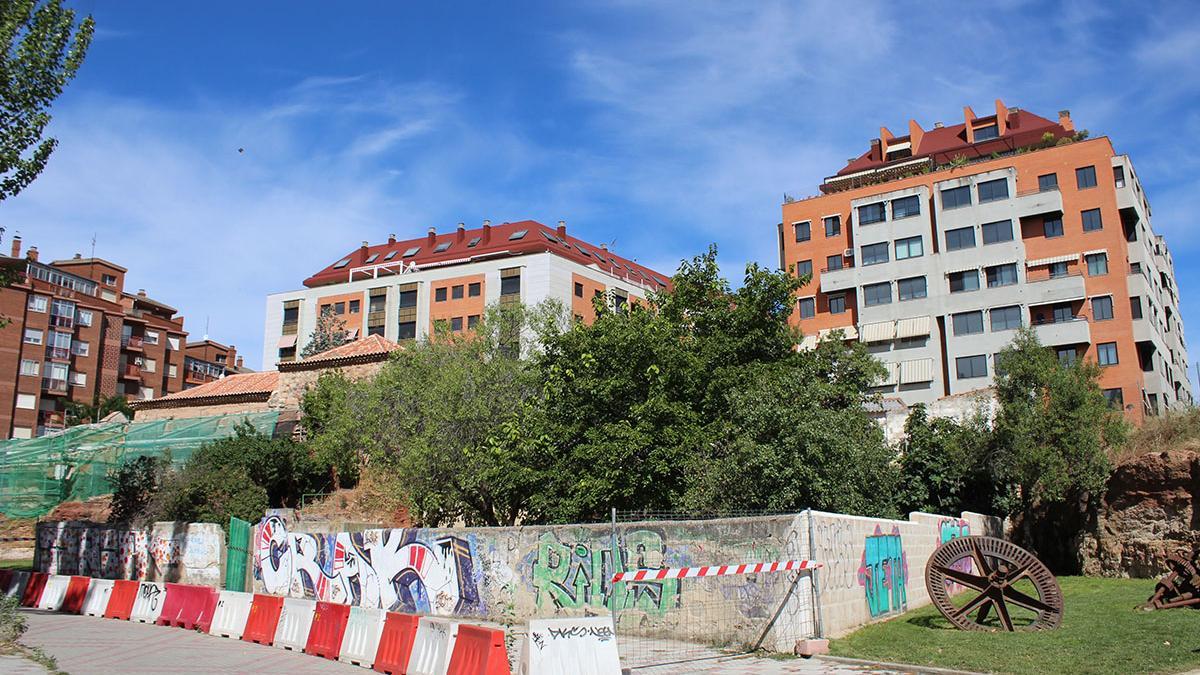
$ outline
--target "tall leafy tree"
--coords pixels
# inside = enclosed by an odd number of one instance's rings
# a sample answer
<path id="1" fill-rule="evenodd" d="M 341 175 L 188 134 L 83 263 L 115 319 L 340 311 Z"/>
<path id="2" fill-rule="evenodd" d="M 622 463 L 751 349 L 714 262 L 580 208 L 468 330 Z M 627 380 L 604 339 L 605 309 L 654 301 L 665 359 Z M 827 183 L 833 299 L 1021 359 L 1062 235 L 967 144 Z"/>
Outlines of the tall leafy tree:
<path id="1" fill-rule="evenodd" d="M 321 310 L 318 317 L 317 324 L 301 352 L 301 358 L 307 358 L 342 345 L 348 341 L 349 334 L 345 329 L 345 323 L 333 311 L 332 307 L 327 306 Z"/>
<path id="2" fill-rule="evenodd" d="M 0 5 L 0 167 L 0 201 L 14 196 L 26 187 L 42 172 L 57 144 L 56 138 L 45 137 L 45 130 L 51 119 L 49 109 L 81 66 L 93 37 L 94 23 L 90 15 L 77 23 L 75 11 L 64 7 L 62 0 L 4 0 Z"/>
<path id="3" fill-rule="evenodd" d="M 77 402 L 66 402 L 66 426 L 73 426 L 98 422 L 114 412 L 121 412 L 127 419 L 132 420 L 134 415 L 126 397 L 122 395 L 116 395 L 101 397 L 97 395 L 90 404 Z"/>

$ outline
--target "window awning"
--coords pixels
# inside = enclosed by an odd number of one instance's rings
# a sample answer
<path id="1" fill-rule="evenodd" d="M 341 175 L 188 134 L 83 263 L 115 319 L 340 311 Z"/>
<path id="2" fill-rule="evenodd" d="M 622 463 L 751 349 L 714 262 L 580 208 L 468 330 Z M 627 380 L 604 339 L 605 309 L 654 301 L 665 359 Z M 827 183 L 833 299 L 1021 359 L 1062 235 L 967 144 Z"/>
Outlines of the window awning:
<path id="1" fill-rule="evenodd" d="M 1103 254 L 1107 255 L 1107 249 L 1100 249 L 1092 250 L 1083 252 L 1082 255 L 1084 256 L 1096 254 Z"/>
<path id="2" fill-rule="evenodd" d="M 929 335 L 931 331 L 931 316 L 921 316 L 898 320 L 896 327 L 896 338 L 904 338 Z"/>
<path id="3" fill-rule="evenodd" d="M 886 371 L 885 375 L 879 382 L 877 386 L 885 386 L 897 384 L 899 377 L 899 372 L 900 364 L 894 363 L 885 363 L 882 364 Z"/>
<path id="4" fill-rule="evenodd" d="M 818 337 L 814 335 L 808 335 L 803 337 L 798 346 L 799 350 L 804 351 L 809 351 L 815 349 L 818 343 Z"/>
<path id="5" fill-rule="evenodd" d="M 855 326 L 843 326 L 839 327 L 822 329 L 818 332 L 818 339 L 823 340 L 833 332 L 839 330 L 843 332 L 843 338 L 846 340 L 856 339 L 859 337 L 859 333 Z"/>
<path id="6" fill-rule="evenodd" d="M 277 345 L 279 349 L 291 348 L 295 346 L 297 341 L 297 335 L 287 335 L 281 337 Z"/>
<path id="7" fill-rule="evenodd" d="M 946 275 L 955 274 L 970 271 L 978 271 L 980 266 L 970 266 L 950 269 L 945 272 Z"/>
<path id="8" fill-rule="evenodd" d="M 347 340 L 356 340 L 358 336 L 359 330 L 358 328 L 347 329 Z"/>
<path id="9" fill-rule="evenodd" d="M 1046 258 L 1031 260 L 1026 261 L 1026 266 L 1029 268 L 1063 262 L 1077 261 L 1079 258 L 1079 254 L 1075 253 L 1073 254 L 1069 254 Z"/>
<path id="10" fill-rule="evenodd" d="M 932 381 L 933 377 L 933 358 L 905 361 L 900 364 L 900 373 L 899 380 L 901 384 L 906 384 Z"/>
<path id="11" fill-rule="evenodd" d="M 888 341 L 893 339 L 895 335 L 895 323 L 891 321 L 863 324 L 861 331 L 862 338 L 862 342 L 867 343 Z"/>

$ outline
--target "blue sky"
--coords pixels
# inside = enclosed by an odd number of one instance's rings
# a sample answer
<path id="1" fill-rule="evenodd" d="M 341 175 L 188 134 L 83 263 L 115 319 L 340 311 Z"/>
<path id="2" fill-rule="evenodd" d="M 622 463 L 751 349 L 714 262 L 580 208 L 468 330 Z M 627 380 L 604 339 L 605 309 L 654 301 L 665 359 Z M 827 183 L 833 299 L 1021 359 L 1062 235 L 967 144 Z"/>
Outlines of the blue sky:
<path id="1" fill-rule="evenodd" d="M 94 233 L 97 253 L 131 269 L 127 284 L 181 309 L 191 333 L 235 344 L 253 366 L 260 363 L 265 294 L 299 287 L 303 278 L 367 240 L 419 236 L 428 228 L 532 218 L 550 224 L 564 218 L 573 233 L 666 272 L 716 241 L 725 274 L 738 279 L 745 261 L 777 265 L 775 230 L 783 194 L 812 195 L 821 179 L 864 150 L 881 125 L 902 130 L 911 116 L 925 126 L 959 120 L 963 104 L 989 111 L 995 98 L 1047 116 L 1069 108 L 1078 127 L 1113 137 L 1117 150 L 1131 155 L 1153 206 L 1155 229 L 1167 236 L 1177 263 L 1187 326 L 1200 337 L 1200 316 L 1188 293 L 1200 284 L 1200 238 L 1190 236 L 1200 184 L 1200 22 L 1190 3 L 749 2 L 383 3 L 211 2 L 184 8 L 176 3 L 76 0 L 69 4 L 97 18 L 97 38 L 81 73 L 57 105 L 52 130 L 62 143 L 42 177 L 24 193 L 0 206 L 0 223 L 54 259 L 88 251 Z"/>

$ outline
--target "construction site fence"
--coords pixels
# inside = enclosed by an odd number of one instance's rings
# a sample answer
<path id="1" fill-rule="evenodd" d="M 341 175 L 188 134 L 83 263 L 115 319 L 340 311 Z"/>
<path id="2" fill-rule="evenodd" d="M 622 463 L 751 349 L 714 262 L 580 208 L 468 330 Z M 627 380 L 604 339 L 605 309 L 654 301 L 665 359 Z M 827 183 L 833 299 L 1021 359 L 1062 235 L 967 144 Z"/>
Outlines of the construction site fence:
<path id="1" fill-rule="evenodd" d="M 167 458 L 174 467 L 182 466 L 198 448 L 206 443 L 233 436 L 240 425 L 247 423 L 261 434 L 273 435 L 278 420 L 279 412 L 256 412 L 180 419 L 103 423 L 74 426 L 54 434 L 31 439 L 14 439 L 0 442 L 0 512 L 10 518 L 31 518 L 45 515 L 61 502 L 83 501 L 112 492 L 109 475 L 125 463 L 144 456 Z"/>

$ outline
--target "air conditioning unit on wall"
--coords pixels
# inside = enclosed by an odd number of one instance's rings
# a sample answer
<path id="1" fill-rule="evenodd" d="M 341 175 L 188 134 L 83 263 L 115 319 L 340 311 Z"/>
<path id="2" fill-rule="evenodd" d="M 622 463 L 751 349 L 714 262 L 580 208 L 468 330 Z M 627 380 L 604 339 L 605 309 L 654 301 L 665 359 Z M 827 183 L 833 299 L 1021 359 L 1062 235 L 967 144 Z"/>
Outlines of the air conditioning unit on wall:
<path id="1" fill-rule="evenodd" d="M 850 248 L 846 249 L 845 249 L 843 253 L 843 257 L 848 258 L 853 258 L 854 254 L 854 249 Z"/>

